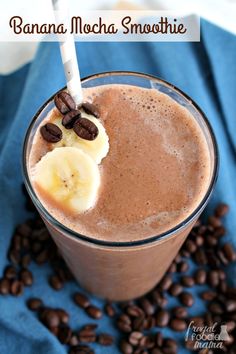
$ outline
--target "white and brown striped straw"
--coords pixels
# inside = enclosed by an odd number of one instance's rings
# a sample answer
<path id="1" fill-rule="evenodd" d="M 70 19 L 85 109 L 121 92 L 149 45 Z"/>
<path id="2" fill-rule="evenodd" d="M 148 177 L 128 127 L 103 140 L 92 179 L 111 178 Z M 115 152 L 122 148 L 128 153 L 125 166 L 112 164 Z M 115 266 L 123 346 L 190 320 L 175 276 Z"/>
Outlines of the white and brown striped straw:
<path id="1" fill-rule="evenodd" d="M 67 88 L 69 93 L 73 98 L 77 105 L 81 104 L 83 100 L 81 81 L 78 62 L 75 48 L 75 44 L 74 39 L 72 34 L 68 33 L 64 41 L 60 42 L 60 50 L 67 84 Z M 67 0 L 52 0 L 53 7 L 56 21 L 57 24 L 62 23 L 67 23 L 68 19 L 68 4 Z"/>

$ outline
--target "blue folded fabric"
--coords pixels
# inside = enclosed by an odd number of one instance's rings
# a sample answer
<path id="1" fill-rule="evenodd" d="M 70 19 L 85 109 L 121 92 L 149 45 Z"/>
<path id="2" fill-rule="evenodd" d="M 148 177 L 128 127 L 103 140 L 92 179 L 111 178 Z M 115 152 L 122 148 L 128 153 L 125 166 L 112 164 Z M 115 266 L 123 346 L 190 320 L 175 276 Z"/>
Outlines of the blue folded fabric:
<path id="1" fill-rule="evenodd" d="M 213 127 L 218 141 L 221 159 L 218 182 L 207 211 L 210 211 L 217 202 L 224 201 L 230 204 L 231 209 L 226 221 L 228 232 L 227 238 L 236 246 L 235 230 L 236 226 L 236 123 L 236 37 L 229 33 L 205 21 L 201 21 L 201 43 L 77 43 L 77 49 L 82 77 L 103 71 L 118 70 L 140 71 L 158 76 L 172 83 L 184 91 L 196 101 L 206 114 Z M 21 157 L 22 143 L 27 128 L 35 112 L 48 97 L 66 84 L 57 43 L 43 43 L 39 48 L 35 60 L 13 74 L 0 77 L 0 185 L 0 275 L 7 263 L 7 251 L 15 225 L 29 216 L 23 206 L 24 200 L 22 194 Z M 48 266 L 38 267 L 32 264 L 31 268 L 35 275 L 35 284 L 32 289 L 27 287 L 23 296 L 17 299 L 10 296 L 0 296 L 0 354 L 64 354 L 66 350 L 26 307 L 25 300 L 30 297 L 40 295 L 50 307 L 64 307 L 72 314 L 71 323 L 73 328 L 78 328 L 91 319 L 76 308 L 71 299 L 71 294 L 80 288 L 75 284 L 67 284 L 62 292 L 56 292 L 47 285 L 47 280 L 50 270 Z M 105 318 L 100 321 L 100 330 L 114 334 L 118 342 L 119 337 L 110 319 Z M 119 352 L 115 346 L 108 348 L 95 345 L 96 353 L 115 354 Z M 197 301 L 191 310 L 192 315 L 200 313 L 202 305 Z M 229 276 L 235 285 L 236 265 L 229 268 Z M 165 328 L 162 332 L 167 336 L 183 338 Z M 103 301 L 93 298 L 94 303 L 102 307 Z M 186 353 L 185 349 L 179 349 L 178 353 Z"/>

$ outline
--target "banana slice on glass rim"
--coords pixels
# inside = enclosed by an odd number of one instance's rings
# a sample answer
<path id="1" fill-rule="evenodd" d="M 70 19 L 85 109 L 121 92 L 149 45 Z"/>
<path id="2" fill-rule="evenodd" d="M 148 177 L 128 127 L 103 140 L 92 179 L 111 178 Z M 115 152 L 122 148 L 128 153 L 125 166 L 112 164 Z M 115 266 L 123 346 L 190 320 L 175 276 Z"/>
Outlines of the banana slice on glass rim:
<path id="1" fill-rule="evenodd" d="M 62 133 L 62 139 L 58 142 L 52 145 L 58 147 L 73 147 L 78 148 L 82 150 L 90 156 L 97 164 L 101 163 L 102 159 L 106 157 L 109 151 L 109 139 L 105 129 L 101 122 L 95 117 L 84 112 L 82 112 L 81 117 L 85 118 L 93 122 L 97 127 L 99 132 L 97 137 L 93 140 L 86 140 L 81 138 L 71 129 L 66 129 L 62 124 L 62 118 L 58 117 L 54 118 L 51 122 L 57 125 L 61 129 Z"/>
<path id="2" fill-rule="evenodd" d="M 59 147 L 61 148 L 56 148 L 44 155 L 40 161 L 36 164 L 33 179 L 37 188 L 43 192 L 49 195 L 51 199 L 57 203 L 57 205 L 72 212 L 82 213 L 93 207 L 96 201 L 100 184 L 100 178 L 99 167 L 89 155 L 80 149 L 73 147 Z"/>

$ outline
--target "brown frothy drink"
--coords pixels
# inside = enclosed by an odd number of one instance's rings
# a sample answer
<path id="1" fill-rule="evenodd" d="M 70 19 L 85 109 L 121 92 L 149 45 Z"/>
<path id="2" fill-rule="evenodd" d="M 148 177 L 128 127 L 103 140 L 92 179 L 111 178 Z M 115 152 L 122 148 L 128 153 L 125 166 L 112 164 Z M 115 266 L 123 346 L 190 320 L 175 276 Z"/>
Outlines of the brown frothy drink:
<path id="1" fill-rule="evenodd" d="M 92 207 L 83 213 L 72 212 L 65 204 L 58 203 L 52 196 L 41 189 L 34 181 L 35 166 L 47 152 L 63 146 L 63 142 L 47 143 L 40 134 L 40 127 L 49 122 L 56 124 L 63 117 L 55 107 L 42 121 L 35 134 L 29 155 L 28 163 L 29 175 L 38 198 L 49 214 L 69 229 L 90 239 L 105 242 L 125 242 L 142 241 L 167 232 L 183 222 L 195 211 L 205 196 L 212 177 L 212 165 L 208 142 L 199 124 L 189 111 L 167 95 L 156 90 L 127 85 L 105 85 L 84 89 L 84 101 L 93 102 L 100 114 L 100 121 L 104 127 L 109 138 L 109 152 L 99 165 L 101 179 L 95 203 Z M 171 237 L 158 239 L 154 242 L 130 247 L 113 247 L 109 245 L 98 245 L 76 238 L 52 225 L 42 214 L 55 241 L 61 250 L 69 266 L 81 284 L 90 291 L 100 296 L 116 300 L 130 299 L 141 295 L 155 285 L 163 275 L 184 241 L 194 222 L 193 220 L 183 229 L 177 230 Z M 67 134 L 76 134 L 71 129 Z"/>

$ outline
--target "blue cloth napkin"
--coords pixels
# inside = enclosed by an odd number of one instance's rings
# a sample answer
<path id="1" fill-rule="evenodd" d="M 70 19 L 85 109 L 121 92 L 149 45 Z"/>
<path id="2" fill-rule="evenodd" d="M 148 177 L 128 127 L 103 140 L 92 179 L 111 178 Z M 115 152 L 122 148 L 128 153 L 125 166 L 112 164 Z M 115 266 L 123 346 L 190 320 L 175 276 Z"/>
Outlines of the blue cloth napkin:
<path id="1" fill-rule="evenodd" d="M 152 74 L 168 80 L 191 96 L 205 112 L 213 127 L 219 144 L 221 160 L 218 182 L 213 196 L 207 210 L 210 211 L 217 202 L 224 201 L 230 204 L 231 210 L 226 219 L 228 231 L 227 238 L 236 246 L 235 230 L 236 226 L 236 160 L 236 45 L 236 37 L 229 33 L 205 21 L 201 21 L 201 43 L 77 43 L 77 49 L 82 77 L 102 71 L 119 70 L 139 71 Z M 14 73 L 0 78 L 0 185 L 0 275 L 7 263 L 7 251 L 15 225 L 29 216 L 23 206 L 24 201 L 21 188 L 22 179 L 20 167 L 22 143 L 27 128 L 35 112 L 48 97 L 66 84 L 57 43 L 42 43 L 33 62 Z M 23 296 L 17 299 L 10 296 L 0 297 L 0 354 L 64 354 L 66 350 L 26 307 L 25 300 L 30 297 L 40 295 L 50 307 L 64 307 L 72 314 L 71 323 L 73 328 L 79 328 L 89 320 L 72 302 L 71 295 L 80 288 L 75 284 L 67 284 L 62 292 L 56 292 L 47 285 L 47 280 L 50 270 L 48 266 L 38 267 L 32 264 L 31 268 L 35 275 L 35 285 L 31 288 L 27 288 Z M 104 318 L 100 323 L 101 330 L 114 334 L 117 341 L 119 337 L 110 319 Z M 116 346 L 108 348 L 95 345 L 96 353 L 115 354 L 119 352 Z M 191 310 L 192 315 L 201 312 L 201 304 L 197 301 Z M 236 267 L 231 266 L 229 272 L 232 282 L 235 281 Z M 164 329 L 164 335 L 178 338 L 183 336 Z M 103 301 L 93 298 L 94 303 L 102 307 Z M 185 349 L 179 349 L 178 353 L 186 353 Z"/>

